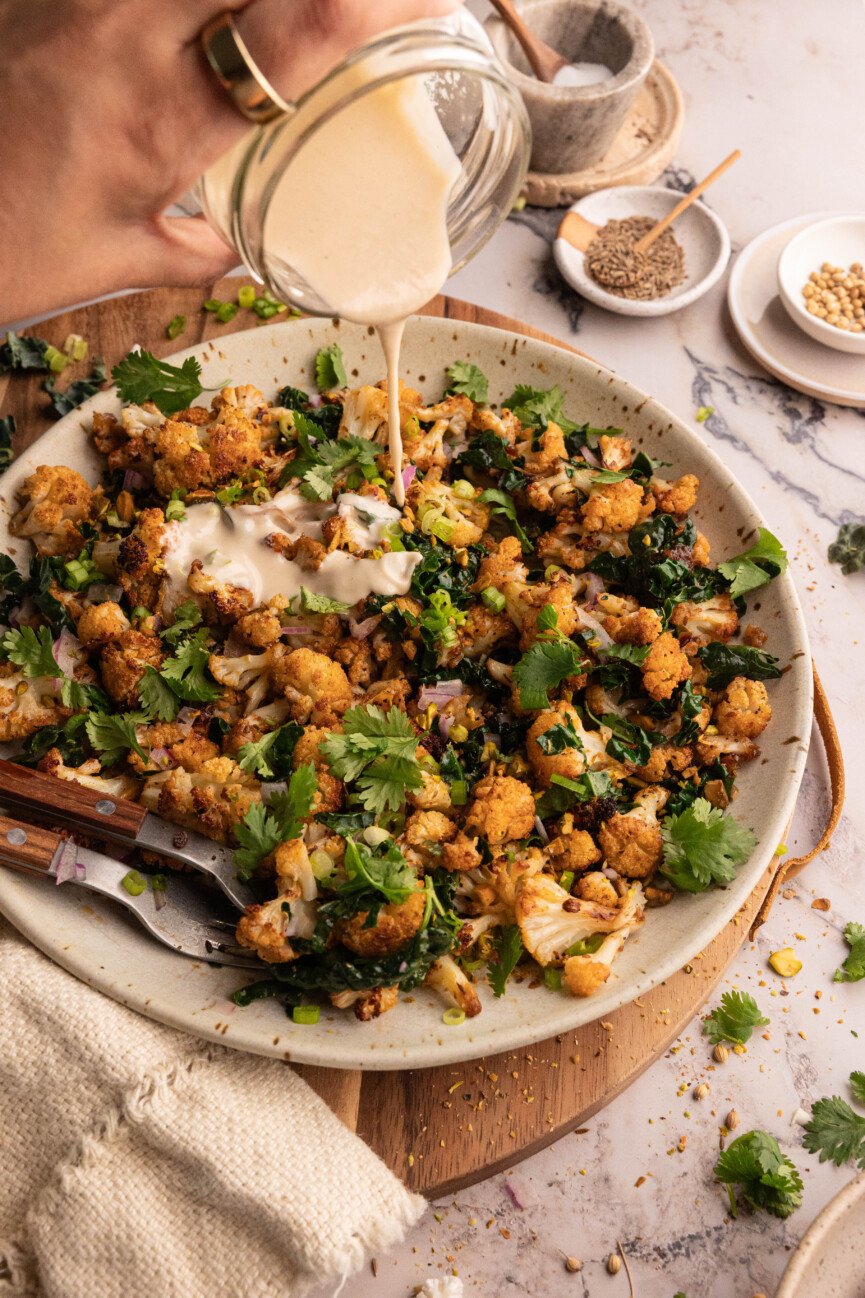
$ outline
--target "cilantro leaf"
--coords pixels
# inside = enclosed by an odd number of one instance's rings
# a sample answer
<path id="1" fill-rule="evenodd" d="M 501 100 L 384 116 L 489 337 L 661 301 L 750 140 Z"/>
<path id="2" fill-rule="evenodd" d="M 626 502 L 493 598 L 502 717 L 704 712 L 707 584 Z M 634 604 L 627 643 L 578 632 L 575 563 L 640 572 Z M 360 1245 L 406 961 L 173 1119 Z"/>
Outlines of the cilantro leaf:
<path id="1" fill-rule="evenodd" d="M 308 816 L 317 787 L 315 768 L 311 763 L 298 768 L 292 774 L 285 793 L 272 795 L 267 804 L 262 801 L 253 803 L 244 817 L 234 828 L 234 834 L 239 847 L 234 854 L 234 862 L 239 879 L 248 880 L 264 858 L 272 852 L 282 843 L 298 837 L 302 834 L 304 818 Z"/>
<path id="2" fill-rule="evenodd" d="M 375 443 L 364 438 L 351 437 L 330 441 L 321 437 L 313 444 L 312 437 L 296 424 L 300 451 L 284 470 L 280 480 L 282 487 L 292 478 L 302 478 L 301 494 L 311 500 L 330 500 L 337 476 L 353 465 L 357 465 L 362 471 L 375 470 L 375 459 L 382 449 Z"/>
<path id="3" fill-rule="evenodd" d="M 180 700 L 171 687 L 153 667 L 147 666 L 138 686 L 138 696 L 142 709 L 150 720 L 173 721 L 180 707 Z"/>
<path id="4" fill-rule="evenodd" d="M 138 404 L 151 400 L 164 415 L 171 415 L 189 406 L 204 390 L 200 380 L 201 366 L 193 356 L 188 358 L 178 367 L 159 360 L 148 351 L 137 350 L 130 353 L 112 369 L 111 375 L 122 401 Z"/>
<path id="5" fill-rule="evenodd" d="M 534 389 L 527 385 L 520 384 L 502 405 L 507 408 L 526 426 L 545 428 L 548 423 L 555 422 L 565 435 L 579 430 L 580 426 L 571 421 L 563 412 L 563 395 L 557 385 L 548 390 Z"/>
<path id="6" fill-rule="evenodd" d="M 91 372 L 87 376 L 71 382 L 63 391 L 57 389 L 53 376 L 49 375 L 42 385 L 43 390 L 49 395 L 53 412 L 56 417 L 63 417 L 100 391 L 107 378 L 106 368 L 101 358 L 95 358 Z"/>
<path id="7" fill-rule="evenodd" d="M 703 1022 L 703 1031 L 713 1045 L 725 1041 L 735 1044 L 745 1044 L 750 1038 L 755 1028 L 768 1025 L 769 1019 L 763 1016 L 755 1000 L 748 994 L 733 990 L 723 993 L 721 997 L 721 1002 Z"/>
<path id="8" fill-rule="evenodd" d="M 776 1139 L 765 1131 L 751 1131 L 734 1140 L 720 1156 L 714 1168 L 715 1178 L 728 1186 L 732 1216 L 738 1215 L 732 1185 L 738 1185 L 745 1202 L 754 1209 L 762 1209 L 782 1219 L 788 1217 L 802 1202 L 803 1184 L 797 1168 L 781 1151 Z"/>
<path id="9" fill-rule="evenodd" d="M 334 774 L 348 783 L 357 783 L 356 797 L 364 809 L 380 814 L 387 809 L 398 810 L 404 802 L 407 790 L 421 788 L 423 781 L 421 770 L 415 756 L 418 740 L 408 716 L 397 707 L 385 712 L 373 705 L 361 705 L 348 710 L 344 718 L 344 731 L 340 734 L 330 733 L 321 744 L 321 750 Z"/>
<path id="10" fill-rule="evenodd" d="M 146 763 L 149 759 L 136 738 L 136 725 L 148 720 L 141 714 L 110 714 L 102 712 L 94 712 L 88 717 L 85 728 L 87 736 L 93 748 L 101 754 L 103 765 L 112 765 L 128 751 L 132 750 Z"/>
<path id="11" fill-rule="evenodd" d="M 342 350 L 336 342 L 327 347 L 320 349 L 317 353 L 315 360 L 315 371 L 316 383 L 320 392 L 327 392 L 333 389 L 346 387 L 348 382 Z"/>
<path id="12" fill-rule="evenodd" d="M 43 625 L 36 632 L 31 626 L 24 626 L 19 629 L 7 631 L 0 642 L 0 648 L 6 659 L 22 668 L 25 677 L 61 677 L 63 674 L 54 656 L 53 649 L 54 640 L 50 629 Z"/>
<path id="13" fill-rule="evenodd" d="M 647 731 L 620 717 L 616 714 L 602 714 L 601 723 L 612 731 L 612 736 L 606 743 L 606 753 L 617 761 L 626 762 L 639 766 L 644 766 L 650 761 L 653 746 L 659 741 L 660 736 L 654 732 Z"/>
<path id="14" fill-rule="evenodd" d="M 865 1072 L 859 1071 L 854 1071 L 850 1076 L 849 1083 L 855 1099 L 858 1104 L 865 1106 Z"/>
<path id="15" fill-rule="evenodd" d="M 62 683 L 61 692 L 61 701 L 63 706 L 71 709 L 76 712 L 95 710 L 104 711 L 110 707 L 109 699 L 99 687 L 88 684 L 84 684 L 67 677 Z"/>
<path id="16" fill-rule="evenodd" d="M 819 1098 L 813 1105 L 810 1120 L 805 1124 L 803 1142 L 809 1153 L 818 1153 L 820 1162 L 831 1161 L 839 1166 L 846 1162 L 853 1162 L 865 1171 L 865 1118 L 856 1113 L 849 1104 L 838 1096 Z"/>
<path id="17" fill-rule="evenodd" d="M 292 721 L 266 734 L 258 741 L 246 743 L 239 749 L 236 760 L 241 769 L 267 779 L 282 778 L 291 767 L 291 761 L 296 743 L 303 733 L 303 727 Z"/>
<path id="18" fill-rule="evenodd" d="M 778 539 L 766 529 L 761 527 L 758 533 L 758 541 L 744 553 L 718 565 L 718 569 L 731 583 L 729 594 L 731 598 L 735 599 L 766 584 L 785 571 L 788 565 L 787 555 Z"/>
<path id="19" fill-rule="evenodd" d="M 353 605 L 314 592 L 304 586 L 300 586 L 300 606 L 302 611 L 319 614 L 343 613 L 348 611 Z"/>
<path id="20" fill-rule="evenodd" d="M 507 980 L 521 957 L 524 950 L 519 925 L 509 925 L 502 928 L 494 944 L 496 959 L 489 962 L 487 969 L 487 976 L 494 995 L 498 998 L 505 994 Z"/>
<path id="21" fill-rule="evenodd" d="M 859 523 L 845 523 L 840 527 L 837 538 L 828 548 L 829 562 L 841 565 L 842 574 L 850 575 L 865 568 L 865 522 Z"/>
<path id="22" fill-rule="evenodd" d="M 504 516 L 510 523 L 514 534 L 519 539 L 524 553 L 532 553 L 532 543 L 518 520 L 515 503 L 510 495 L 497 488 L 491 488 L 482 492 L 480 498 L 481 502 L 492 504 L 492 515 L 497 516 Z"/>
<path id="23" fill-rule="evenodd" d="M 666 820 L 662 826 L 664 861 L 661 870 L 678 889 L 694 893 L 703 891 L 711 885 L 729 883 L 735 876 L 736 867 L 747 860 L 757 841 L 751 831 L 739 824 L 730 814 L 712 806 L 705 798 L 697 798 L 687 809 Z"/>
<path id="24" fill-rule="evenodd" d="M 707 669 L 709 688 L 721 689 L 739 675 L 752 679 L 765 680 L 778 678 L 781 674 L 777 658 L 757 649 L 740 645 L 732 645 L 719 642 L 711 642 L 700 647 L 697 656 Z"/>
<path id="25" fill-rule="evenodd" d="M 446 371 L 449 381 L 446 393 L 453 393 L 467 396 L 474 402 L 480 404 L 487 404 L 489 396 L 487 377 L 479 367 L 469 362 L 457 360 L 448 367 Z"/>
<path id="26" fill-rule="evenodd" d="M 850 952 L 839 969 L 835 971 L 833 982 L 856 982 L 865 977 L 865 927 L 857 923 L 849 923 L 844 929 L 844 939 L 850 948 Z"/>
<path id="27" fill-rule="evenodd" d="M 546 755 L 556 755 L 571 749 L 583 750 L 584 746 L 582 740 L 576 731 L 571 716 L 567 716 L 565 721 L 556 723 L 544 732 L 537 736 L 536 741 L 539 749 Z"/>
<path id="28" fill-rule="evenodd" d="M 12 463 L 13 456 L 12 442 L 16 432 L 16 422 L 14 416 L 10 415 L 0 418 L 0 474 Z"/>
<path id="29" fill-rule="evenodd" d="M 525 653 L 513 669 L 513 679 L 519 688 L 521 708 L 528 710 L 547 709 L 550 705 L 548 690 L 556 687 L 569 676 L 577 674 L 584 663 L 579 648 L 570 640 L 563 638 L 556 640 L 539 640 Z"/>
<path id="30" fill-rule="evenodd" d="M 183 637 L 200 625 L 202 621 L 201 610 L 194 600 L 190 599 L 183 602 L 174 609 L 172 624 L 164 628 L 159 634 L 164 642 L 173 646 Z"/>
<path id="31" fill-rule="evenodd" d="M 361 893 L 370 890 L 377 892 L 390 904 L 400 904 L 406 901 L 419 887 L 417 874 L 407 862 L 393 839 L 389 839 L 372 851 L 365 843 L 346 838 L 344 865 L 347 882 L 339 887 L 338 892 L 344 896 Z"/>
<path id="32" fill-rule="evenodd" d="M 214 702 L 220 695 L 219 687 L 205 678 L 205 671 L 210 655 L 207 645 L 208 631 L 203 627 L 178 647 L 174 656 L 166 659 L 158 672 L 161 678 L 179 698 L 186 702 Z"/>

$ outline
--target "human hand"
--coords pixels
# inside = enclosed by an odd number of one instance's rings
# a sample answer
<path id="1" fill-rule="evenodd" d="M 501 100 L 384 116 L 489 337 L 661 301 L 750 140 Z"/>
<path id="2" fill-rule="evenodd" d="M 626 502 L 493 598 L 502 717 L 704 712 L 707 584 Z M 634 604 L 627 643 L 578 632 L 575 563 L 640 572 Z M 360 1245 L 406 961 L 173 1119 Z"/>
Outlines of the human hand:
<path id="1" fill-rule="evenodd" d="M 286 99 L 297 98 L 354 46 L 389 27 L 454 10 L 457 0 L 167 0 L 0 0 L 0 174 L 5 182 L 0 214 L 0 321 L 7 321 L 132 286 L 205 284 L 237 264 L 238 257 L 203 220 L 166 217 L 161 213 L 250 128 L 208 69 L 198 41 L 202 26 L 229 7 L 254 58 Z"/>

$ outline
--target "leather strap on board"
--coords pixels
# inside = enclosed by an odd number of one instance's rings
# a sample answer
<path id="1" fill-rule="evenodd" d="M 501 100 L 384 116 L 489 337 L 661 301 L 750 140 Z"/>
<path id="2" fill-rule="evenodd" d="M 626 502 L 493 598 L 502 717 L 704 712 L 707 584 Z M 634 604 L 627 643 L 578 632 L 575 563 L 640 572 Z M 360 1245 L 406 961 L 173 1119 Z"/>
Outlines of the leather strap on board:
<path id="1" fill-rule="evenodd" d="M 814 668 L 814 715 L 822 739 L 830 776 L 831 802 L 829 817 L 819 840 L 807 854 L 781 862 L 750 928 L 749 936 L 752 941 L 757 931 L 767 918 L 780 890 L 786 881 L 798 875 L 813 858 L 828 847 L 839 821 L 845 797 L 845 773 L 839 737 L 826 693 Z"/>

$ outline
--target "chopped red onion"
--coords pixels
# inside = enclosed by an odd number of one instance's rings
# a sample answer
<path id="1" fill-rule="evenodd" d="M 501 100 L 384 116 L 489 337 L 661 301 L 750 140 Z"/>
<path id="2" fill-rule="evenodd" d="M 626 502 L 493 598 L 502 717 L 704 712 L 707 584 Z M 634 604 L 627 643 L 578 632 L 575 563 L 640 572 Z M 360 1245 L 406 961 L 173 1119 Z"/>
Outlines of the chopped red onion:
<path id="1" fill-rule="evenodd" d="M 324 404 L 322 395 L 318 393 L 315 393 L 308 397 L 308 404 L 311 408 L 318 409 Z"/>
<path id="2" fill-rule="evenodd" d="M 439 681 L 432 685 L 422 687 L 418 697 L 418 706 L 422 711 L 431 704 L 446 704 L 465 693 L 465 688 L 463 682 L 457 679 Z"/>
<path id="3" fill-rule="evenodd" d="M 172 760 L 168 748 L 159 746 L 150 750 L 150 762 L 156 766 L 164 768 L 168 766 Z"/>
<path id="4" fill-rule="evenodd" d="M 417 472 L 417 468 L 414 464 L 410 463 L 402 470 L 402 480 L 404 489 L 408 489 Z"/>
<path id="5" fill-rule="evenodd" d="M 109 601 L 118 602 L 122 595 L 122 588 L 118 585 L 101 582 L 91 584 L 87 589 L 87 599 L 92 604 L 97 604 Z"/>
<path id="6" fill-rule="evenodd" d="M 589 572 L 586 576 L 586 584 L 585 593 L 587 597 L 587 604 L 590 608 L 595 606 L 599 595 L 605 591 L 605 586 L 601 577 L 597 574 Z"/>
<path id="7" fill-rule="evenodd" d="M 127 469 L 124 475 L 122 486 L 123 490 L 132 491 L 144 487 L 146 483 L 145 478 L 139 473 L 131 469 Z"/>
<path id="8" fill-rule="evenodd" d="M 546 845 L 549 841 L 549 836 L 540 818 L 537 814 L 534 819 L 534 824 L 536 832 L 541 839 L 542 843 Z"/>
<path id="9" fill-rule="evenodd" d="M 505 1190 L 515 1207 L 520 1210 L 524 1210 L 526 1206 L 521 1193 L 521 1187 L 515 1184 L 513 1180 L 506 1180 L 504 1186 Z"/>
<path id="10" fill-rule="evenodd" d="M 455 722 L 455 717 L 451 714 L 443 714 L 439 716 L 438 723 L 439 732 L 446 741 L 449 737 L 450 731 Z"/>
<path id="11" fill-rule="evenodd" d="M 598 638 L 602 647 L 609 647 L 613 642 L 612 638 L 603 627 L 597 617 L 587 611 L 584 607 L 580 606 L 578 611 L 583 629 L 590 629 Z"/>
<path id="12" fill-rule="evenodd" d="M 71 676 L 75 668 L 82 660 L 84 656 L 84 649 L 77 637 L 68 629 L 64 627 L 58 638 L 54 643 L 53 650 L 56 661 L 64 675 Z"/>
<path id="13" fill-rule="evenodd" d="M 280 638 L 286 639 L 292 636 L 309 634 L 310 628 L 303 626 L 283 626 L 280 633 Z"/>
<path id="14" fill-rule="evenodd" d="M 197 709 L 188 706 L 184 706 L 178 711 L 176 719 L 181 725 L 185 726 L 192 725 L 196 719 L 198 714 Z"/>
<path id="15" fill-rule="evenodd" d="M 353 638 L 360 640 L 366 639 L 378 626 L 381 621 L 381 615 L 373 615 L 359 622 L 354 617 L 350 615 L 348 620 L 350 633 Z"/>
<path id="16" fill-rule="evenodd" d="M 55 868 L 55 882 L 57 886 L 66 882 L 84 882 L 86 878 L 86 870 L 84 864 L 77 861 L 77 851 L 76 844 L 71 840 L 67 840 L 63 843 L 60 858 Z"/>
<path id="17" fill-rule="evenodd" d="M 167 905 L 167 901 L 166 890 L 163 888 L 155 888 L 153 892 L 155 907 L 157 912 Z"/>
<path id="18" fill-rule="evenodd" d="M 602 462 L 598 454 L 588 446 L 584 446 L 580 452 L 583 458 L 588 464 L 597 469 L 603 468 Z"/>

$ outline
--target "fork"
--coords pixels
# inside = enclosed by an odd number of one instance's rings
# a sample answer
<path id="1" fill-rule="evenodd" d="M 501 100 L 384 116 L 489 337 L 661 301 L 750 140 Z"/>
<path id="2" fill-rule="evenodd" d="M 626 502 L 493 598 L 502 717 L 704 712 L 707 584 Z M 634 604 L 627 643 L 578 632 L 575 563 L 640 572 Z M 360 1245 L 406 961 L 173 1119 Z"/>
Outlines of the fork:
<path id="1" fill-rule="evenodd" d="M 258 901 L 252 890 L 237 879 L 231 850 L 197 833 L 163 821 L 137 803 L 118 797 L 112 797 L 74 781 L 61 780 L 51 775 L 0 758 L 0 802 L 10 810 L 45 817 L 74 831 L 87 832 L 100 839 L 114 841 L 132 848 L 149 850 L 189 866 L 201 873 L 209 875 L 238 909 L 242 910 Z"/>
<path id="2" fill-rule="evenodd" d="M 52 830 L 0 815 L 0 864 L 27 875 L 60 881 L 69 880 L 79 887 L 106 897 L 120 904 L 134 916 L 154 938 L 179 953 L 214 964 L 262 969 L 260 962 L 233 941 L 234 924 L 215 915 L 214 900 L 187 875 L 172 873 L 167 881 L 160 908 L 156 906 L 157 893 L 147 888 L 135 895 L 122 884 L 130 872 L 128 867 L 112 858 L 63 838 Z"/>

